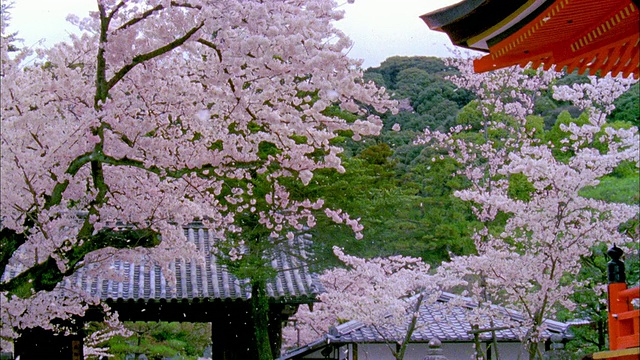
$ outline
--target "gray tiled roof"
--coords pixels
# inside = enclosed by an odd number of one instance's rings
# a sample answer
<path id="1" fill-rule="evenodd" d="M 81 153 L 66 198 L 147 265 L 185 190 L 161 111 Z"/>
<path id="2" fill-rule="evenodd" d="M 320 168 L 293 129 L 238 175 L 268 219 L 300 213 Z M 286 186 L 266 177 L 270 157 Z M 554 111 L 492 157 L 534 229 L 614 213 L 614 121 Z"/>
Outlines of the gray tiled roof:
<path id="1" fill-rule="evenodd" d="M 124 275 L 116 280 L 98 275 L 91 271 L 92 265 L 85 265 L 63 281 L 61 288 L 66 289 L 80 288 L 85 291 L 104 300 L 115 301 L 160 301 L 191 300 L 195 299 L 207 301 L 216 300 L 245 300 L 251 297 L 251 291 L 248 280 L 237 278 L 222 264 L 218 261 L 212 251 L 212 244 L 215 239 L 212 232 L 197 223 L 184 228 L 189 241 L 193 242 L 206 256 L 204 263 L 186 259 L 177 259 L 168 266 L 175 272 L 176 284 L 171 284 L 162 272 L 160 266 L 116 260 L 112 261 L 112 268 Z M 288 247 L 286 251 L 274 251 L 270 259 L 272 267 L 277 270 L 277 276 L 266 284 L 268 295 L 277 301 L 295 303 L 312 301 L 322 288 L 317 275 L 310 273 L 305 263 L 307 256 L 305 249 L 310 241 L 310 235 L 304 235 L 296 238 L 293 243 L 294 247 Z M 17 270 L 8 268 L 5 274 L 9 278 L 16 276 Z"/>
<path id="2" fill-rule="evenodd" d="M 420 316 L 417 323 L 417 328 L 411 338 L 411 343 L 427 343 L 436 337 L 442 342 L 474 342 L 473 335 L 468 333 L 472 330 L 467 317 L 469 312 L 477 305 L 469 299 L 448 293 L 442 293 L 435 304 L 423 304 L 420 309 Z M 329 333 L 311 343 L 289 351 L 281 356 L 277 360 L 297 359 L 331 345 L 374 343 L 387 343 L 401 340 L 404 336 L 399 329 L 395 337 L 391 336 L 384 337 L 371 326 L 366 325 L 358 320 L 352 320 L 329 329 Z M 494 322 L 494 328 L 505 327 L 495 333 L 499 342 L 520 342 L 517 331 L 518 330 L 499 320 Z M 567 332 L 569 325 L 564 323 L 545 319 L 546 326 L 545 337 L 549 337 L 555 333 L 560 334 L 565 338 L 571 338 L 571 334 Z M 522 321 L 523 317 L 517 312 L 501 307 L 493 307 L 515 322 Z M 492 340 L 490 331 L 479 334 L 481 342 Z M 463 300 L 454 304 L 449 302 L 454 299 Z"/>
<path id="3" fill-rule="evenodd" d="M 420 308 L 417 327 L 411 338 L 411 342 L 427 342 L 436 337 L 443 342 L 471 342 L 475 338 L 469 333 L 472 329 L 468 319 L 469 312 L 477 305 L 470 301 L 466 301 L 464 305 L 444 306 L 454 298 L 466 300 L 450 293 L 443 293 L 435 304 L 423 304 Z M 331 338 L 332 342 L 351 343 L 377 343 L 389 341 L 371 326 L 367 326 L 358 320 L 353 320 L 332 328 L 327 336 Z M 496 318 L 493 327 L 497 329 L 496 334 L 498 341 L 519 341 L 518 327 L 514 329 L 513 325 Z M 557 321 L 545 320 L 547 328 L 545 335 L 547 337 L 554 333 L 564 333 L 568 325 Z M 494 307 L 509 320 L 517 322 L 524 320 L 522 315 L 514 311 L 501 307 Z M 491 332 L 482 332 L 479 336 L 482 341 L 491 340 Z M 400 339 L 400 332 L 397 337 Z"/>

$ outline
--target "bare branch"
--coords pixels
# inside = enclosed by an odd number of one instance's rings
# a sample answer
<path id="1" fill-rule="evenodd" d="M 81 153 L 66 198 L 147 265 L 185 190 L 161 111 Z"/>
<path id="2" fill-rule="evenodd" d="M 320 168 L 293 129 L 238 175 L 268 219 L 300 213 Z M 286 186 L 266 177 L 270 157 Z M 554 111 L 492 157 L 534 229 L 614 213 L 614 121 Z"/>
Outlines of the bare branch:
<path id="1" fill-rule="evenodd" d="M 147 18 L 157 12 L 166 8 L 162 5 L 159 5 L 146 11 L 138 17 L 131 20 L 119 27 L 118 30 L 122 30 L 127 28 Z M 201 6 L 197 5 L 193 5 L 186 3 L 181 4 L 173 1 L 171 3 L 171 7 L 180 7 L 196 9 L 200 10 Z"/>
<path id="2" fill-rule="evenodd" d="M 121 8 L 126 4 L 122 1 L 121 1 L 111 12 L 107 17 L 107 21 L 110 22 L 115 15 L 119 10 Z"/>
<path id="3" fill-rule="evenodd" d="M 222 54 L 221 52 L 214 43 L 210 42 L 201 38 L 196 41 L 215 50 L 218 56 L 219 61 L 222 61 Z"/>
<path id="4" fill-rule="evenodd" d="M 121 68 L 107 83 L 106 88 L 107 93 L 116 84 L 130 71 L 137 65 L 154 58 L 160 56 L 177 48 L 183 44 L 194 34 L 205 25 L 203 21 L 201 24 L 193 28 L 183 36 L 162 47 L 147 53 L 135 56 L 130 63 Z"/>

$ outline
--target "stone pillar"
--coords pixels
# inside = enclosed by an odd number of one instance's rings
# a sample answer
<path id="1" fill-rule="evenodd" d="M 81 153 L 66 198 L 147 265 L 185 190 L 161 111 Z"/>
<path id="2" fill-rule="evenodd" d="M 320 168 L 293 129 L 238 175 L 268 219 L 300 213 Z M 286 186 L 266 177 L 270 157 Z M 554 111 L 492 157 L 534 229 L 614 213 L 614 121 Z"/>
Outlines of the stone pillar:
<path id="1" fill-rule="evenodd" d="M 564 342 L 565 338 L 562 334 L 554 334 L 549 337 L 550 345 L 550 349 L 544 354 L 543 358 L 546 360 L 569 360 L 573 359 L 573 353 L 565 350 L 565 346 Z"/>
<path id="2" fill-rule="evenodd" d="M 427 356 L 424 357 L 423 360 L 448 360 L 443 354 L 442 348 L 441 347 L 442 345 L 439 339 L 435 338 L 429 341 L 428 345 Z"/>

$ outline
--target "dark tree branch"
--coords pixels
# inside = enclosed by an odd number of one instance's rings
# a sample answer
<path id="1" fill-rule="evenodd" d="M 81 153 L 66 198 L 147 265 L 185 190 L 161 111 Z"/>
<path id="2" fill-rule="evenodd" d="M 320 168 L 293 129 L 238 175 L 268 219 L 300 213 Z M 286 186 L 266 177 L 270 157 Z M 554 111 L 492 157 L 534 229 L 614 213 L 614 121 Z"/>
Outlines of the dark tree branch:
<path id="1" fill-rule="evenodd" d="M 86 238 L 82 244 L 60 254 L 67 262 L 67 268 L 62 272 L 58 267 L 56 261 L 50 256 L 47 260 L 28 269 L 12 279 L 0 284 L 0 291 L 7 292 L 26 299 L 31 296 L 32 292 L 45 291 L 50 291 L 67 276 L 73 274 L 80 266 L 81 262 L 87 254 L 100 249 L 108 247 L 119 249 L 124 249 L 140 247 L 152 247 L 160 244 L 160 234 L 150 229 L 127 229 L 123 230 L 103 229 L 96 234 Z M 3 242 L 4 240 L 4 229 L 3 231 Z M 20 233 L 13 236 L 20 236 Z"/>
<path id="2" fill-rule="evenodd" d="M 98 7 L 100 15 L 100 35 L 98 52 L 96 60 L 97 61 L 96 78 L 96 93 L 94 99 L 94 106 L 97 110 L 100 102 L 106 100 L 108 92 L 106 87 L 107 83 L 106 78 L 106 68 L 105 49 L 104 47 L 107 42 L 107 35 L 110 19 L 106 14 L 106 11 L 103 5 L 99 3 Z"/>
<path id="3" fill-rule="evenodd" d="M 155 7 L 150 9 L 145 12 L 139 17 L 133 19 L 124 24 L 118 28 L 118 30 L 122 30 L 127 28 L 147 18 L 157 11 L 164 9 L 164 5 L 159 5 Z"/>
<path id="4" fill-rule="evenodd" d="M 132 60 L 132 62 L 122 67 L 106 84 L 106 93 L 126 75 L 130 71 L 137 65 L 169 52 L 185 43 L 191 36 L 204 26 L 204 21 L 201 24 L 193 28 L 183 36 L 162 47 L 147 53 L 135 56 Z"/>
<path id="5" fill-rule="evenodd" d="M 164 5 L 159 5 L 155 7 L 148 10 L 143 13 L 138 17 L 131 20 L 119 27 L 118 30 L 122 30 L 127 28 L 147 18 L 152 15 L 156 12 L 165 9 Z M 171 7 L 180 7 L 196 9 L 200 10 L 201 6 L 197 5 L 193 5 L 186 3 L 178 3 L 172 0 Z"/>
<path id="6" fill-rule="evenodd" d="M 126 4 L 122 1 L 121 2 L 116 5 L 116 6 L 107 17 L 107 21 L 110 22 L 115 15 L 119 10 L 121 8 Z"/>
<path id="7" fill-rule="evenodd" d="M 222 61 L 222 54 L 221 52 L 215 44 L 211 42 L 201 38 L 196 41 L 204 45 L 213 49 L 217 54 L 219 61 Z"/>
<path id="8" fill-rule="evenodd" d="M 156 166 L 145 166 L 143 161 L 132 159 L 126 157 L 119 159 L 114 158 L 107 155 L 101 154 L 95 159 L 104 164 L 115 166 L 128 166 L 138 168 L 162 177 L 175 178 L 181 178 L 185 175 L 195 173 L 199 176 L 204 177 L 207 171 L 211 172 L 217 168 L 209 164 L 200 168 L 186 168 L 174 170 L 161 168 Z"/>
<path id="9" fill-rule="evenodd" d="M 44 208 L 48 209 L 60 203 L 62 199 L 62 195 L 70 183 L 66 179 L 64 182 L 60 182 L 55 185 L 50 195 L 45 195 L 45 204 Z M 76 175 L 79 170 L 86 164 L 91 162 L 93 156 L 94 156 L 93 152 L 87 153 L 78 157 L 71 162 L 66 171 L 66 173 L 72 176 Z"/>

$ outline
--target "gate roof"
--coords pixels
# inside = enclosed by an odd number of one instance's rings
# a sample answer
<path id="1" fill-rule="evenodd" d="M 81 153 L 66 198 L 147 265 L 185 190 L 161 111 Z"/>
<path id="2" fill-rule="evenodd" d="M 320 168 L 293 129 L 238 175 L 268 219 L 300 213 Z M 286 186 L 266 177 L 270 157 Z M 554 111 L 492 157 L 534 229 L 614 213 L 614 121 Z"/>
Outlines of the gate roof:
<path id="1" fill-rule="evenodd" d="M 160 265 L 119 260 L 116 253 L 110 267 L 120 276 L 114 277 L 92 271 L 97 267 L 88 263 L 66 279 L 56 288 L 63 292 L 77 293 L 79 289 L 108 302 L 182 302 L 186 301 L 209 302 L 220 300 L 247 300 L 251 295 L 251 287 L 248 279 L 240 279 L 230 272 L 225 264 L 221 263 L 214 254 L 213 245 L 215 238 L 211 231 L 196 223 L 183 228 L 188 239 L 204 254 L 204 262 L 193 259 L 176 259 L 169 264 L 169 268 L 175 275 L 175 285 L 163 272 Z M 307 265 L 310 235 L 302 235 L 294 239 L 288 246 L 275 249 L 268 260 L 277 275 L 267 283 L 267 292 L 272 302 L 283 303 L 311 303 L 322 288 L 317 275 L 310 272 Z M 5 275 L 12 278 L 20 271 L 19 267 L 8 266 Z"/>

